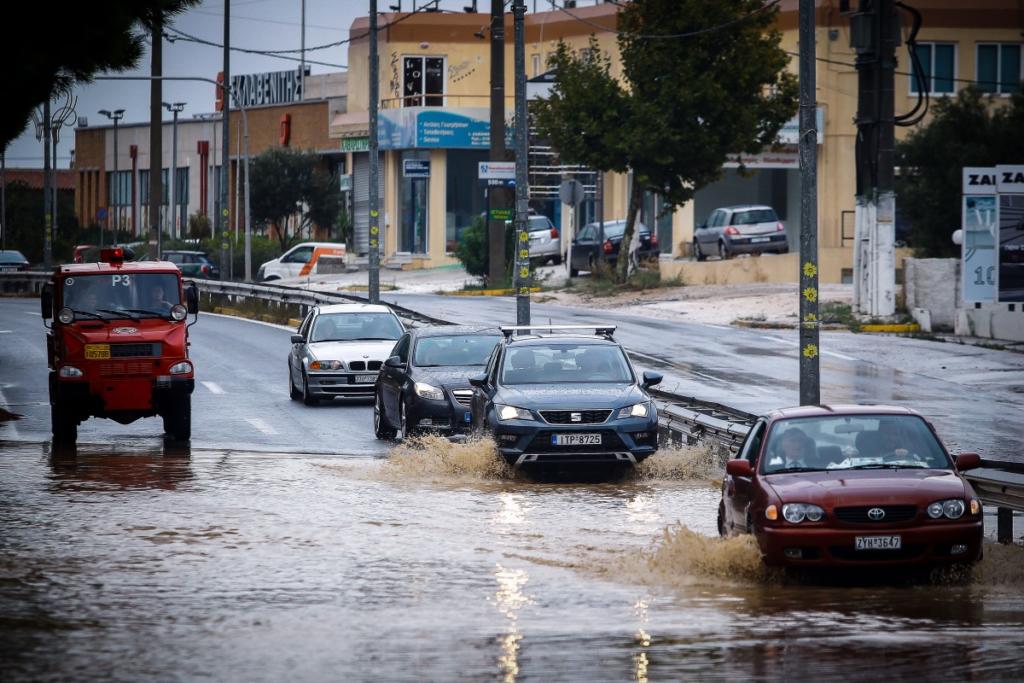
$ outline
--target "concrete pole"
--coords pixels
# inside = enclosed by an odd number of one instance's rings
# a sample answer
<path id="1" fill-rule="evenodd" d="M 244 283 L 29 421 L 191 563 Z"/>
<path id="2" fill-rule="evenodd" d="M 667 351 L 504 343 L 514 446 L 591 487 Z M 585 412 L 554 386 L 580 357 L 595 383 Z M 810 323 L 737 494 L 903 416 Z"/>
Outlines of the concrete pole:
<path id="1" fill-rule="evenodd" d="M 52 185 L 51 176 L 50 140 L 51 136 L 51 119 L 49 94 L 43 105 L 43 124 L 44 128 L 43 135 L 44 155 L 43 188 L 44 234 L 44 266 L 48 271 L 52 264 L 52 198 L 51 189 Z"/>
<path id="2" fill-rule="evenodd" d="M 379 223 L 379 144 L 377 127 L 379 100 L 379 80 L 377 10 L 377 0 L 370 0 L 369 31 L 369 186 L 369 255 L 368 294 L 370 303 L 379 303 L 380 228 Z"/>
<path id="3" fill-rule="evenodd" d="M 228 225 L 228 194 L 230 138 L 230 88 L 231 84 L 230 73 L 230 0 L 224 0 L 223 51 L 223 88 L 222 97 L 223 105 L 222 116 L 222 150 L 221 185 L 219 194 L 220 211 L 214 222 L 221 226 L 220 272 L 227 273 L 227 265 L 226 245 Z"/>
<path id="4" fill-rule="evenodd" d="M 528 325 L 530 321 L 530 273 L 528 219 L 528 122 L 526 88 L 524 28 L 525 0 L 514 0 L 512 8 L 514 19 L 515 122 L 516 172 L 515 204 L 516 264 L 515 270 L 517 310 L 517 325 Z"/>
<path id="5" fill-rule="evenodd" d="M 506 161 L 505 126 L 504 48 L 505 44 L 504 23 L 504 0 L 491 0 L 490 42 L 490 148 L 488 157 L 490 161 Z M 507 209 L 509 205 L 509 191 L 502 180 L 493 184 L 488 180 L 487 194 L 488 276 L 489 286 L 495 287 L 505 278 L 506 218 L 502 216 L 496 219 L 492 217 L 494 209 Z"/>
<path id="6" fill-rule="evenodd" d="M 243 133 L 245 152 L 245 175 L 244 198 L 245 222 L 245 282 L 252 282 L 252 256 L 251 233 L 250 196 L 249 157 L 249 136 L 246 110 L 242 107 L 243 121 Z"/>
<path id="7" fill-rule="evenodd" d="M 180 109 L 177 103 L 171 107 L 172 115 L 172 142 L 171 159 L 170 182 L 170 235 L 173 240 L 180 234 L 177 222 L 177 196 L 176 192 L 177 178 L 177 122 Z M 160 248 L 163 245 L 158 242 L 158 250 L 162 252 Z"/>
<path id="8" fill-rule="evenodd" d="M 112 244 L 117 243 L 117 233 L 119 229 L 119 202 L 120 198 L 119 193 L 120 186 L 118 172 L 118 157 L 119 153 L 118 144 L 118 119 L 115 112 L 113 135 L 114 135 L 113 154 L 113 168 L 112 179 L 114 187 L 112 211 L 113 209 L 114 221 L 113 229 Z M 103 227 L 101 224 L 100 235 L 100 242 L 99 247 L 102 249 L 104 245 Z"/>
<path id="9" fill-rule="evenodd" d="M 155 246 L 157 260 L 161 260 L 161 240 L 162 228 L 160 218 L 163 197 L 162 174 L 162 14 L 158 11 L 154 13 L 154 24 L 151 37 L 150 123 L 149 144 L 150 148 L 149 203 L 149 232 L 148 243 Z"/>
<path id="10" fill-rule="evenodd" d="M 815 0 L 799 0 L 799 149 L 801 189 L 800 272 L 799 388 L 801 405 L 820 405 L 819 329 L 818 304 L 817 179 L 816 79 Z"/>

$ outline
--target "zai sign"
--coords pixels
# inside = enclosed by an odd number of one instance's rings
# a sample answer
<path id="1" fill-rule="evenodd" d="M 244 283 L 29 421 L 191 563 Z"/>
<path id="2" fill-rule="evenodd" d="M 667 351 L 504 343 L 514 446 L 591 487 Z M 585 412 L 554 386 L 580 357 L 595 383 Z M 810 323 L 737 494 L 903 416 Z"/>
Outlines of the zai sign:
<path id="1" fill-rule="evenodd" d="M 963 300 L 969 302 L 1024 302 L 1024 165 L 1008 166 L 985 168 L 964 168 L 962 179 L 963 204 L 962 283 Z"/>
<path id="2" fill-rule="evenodd" d="M 998 301 L 1003 302 L 1024 302 L 1024 165 L 1002 165 L 995 167 L 999 205 L 998 210 Z"/>

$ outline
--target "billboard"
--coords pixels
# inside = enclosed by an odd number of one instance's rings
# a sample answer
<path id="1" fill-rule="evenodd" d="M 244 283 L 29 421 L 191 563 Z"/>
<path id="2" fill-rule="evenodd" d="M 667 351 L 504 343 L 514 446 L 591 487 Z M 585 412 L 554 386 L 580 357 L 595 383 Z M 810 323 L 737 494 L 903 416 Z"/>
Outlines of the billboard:
<path id="1" fill-rule="evenodd" d="M 998 226 L 997 212 L 998 208 L 998 198 L 996 194 L 996 176 L 994 168 L 976 167 L 964 167 L 962 171 L 962 264 L 961 275 L 962 299 L 967 302 L 994 302 L 996 298 L 997 255 L 995 249 Z"/>
<path id="2" fill-rule="evenodd" d="M 1024 194 L 999 194 L 999 240 L 998 263 L 998 302 L 1024 302 Z"/>

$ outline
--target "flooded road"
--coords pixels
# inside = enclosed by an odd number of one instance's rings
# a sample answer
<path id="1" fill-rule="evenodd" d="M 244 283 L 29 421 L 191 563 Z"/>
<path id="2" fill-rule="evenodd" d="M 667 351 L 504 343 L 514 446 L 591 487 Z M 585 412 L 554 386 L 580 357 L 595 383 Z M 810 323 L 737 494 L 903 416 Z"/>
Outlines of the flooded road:
<path id="1" fill-rule="evenodd" d="M 837 587 L 807 585 L 765 573 L 751 542 L 713 539 L 717 499 L 714 468 L 697 452 L 662 451 L 638 476 L 612 484 L 543 484 L 517 480 L 498 466 L 486 446 L 433 443 L 423 452 L 400 447 L 386 458 L 193 450 L 190 456 L 164 452 L 156 442 L 113 453 L 101 446 L 83 446 L 75 457 L 51 454 L 49 444 L 0 443 L 0 666 L 4 681 L 93 680 L 113 681 L 448 680 L 548 681 L 779 680 L 793 678 L 861 680 L 1020 680 L 1024 667 L 1024 549 L 990 545 L 974 580 L 957 585 Z"/>

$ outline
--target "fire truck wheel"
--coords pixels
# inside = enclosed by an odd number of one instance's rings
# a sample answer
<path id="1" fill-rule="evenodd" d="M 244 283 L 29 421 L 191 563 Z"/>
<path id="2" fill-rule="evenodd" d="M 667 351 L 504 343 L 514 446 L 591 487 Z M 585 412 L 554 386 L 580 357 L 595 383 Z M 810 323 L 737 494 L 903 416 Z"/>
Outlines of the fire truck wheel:
<path id="1" fill-rule="evenodd" d="M 186 396 L 176 403 L 166 408 L 163 413 L 164 431 L 170 438 L 176 441 L 186 441 L 190 440 L 191 434 L 191 404 L 190 397 Z"/>
<path id="2" fill-rule="evenodd" d="M 51 428 L 54 441 L 66 445 L 73 445 L 77 439 L 77 420 L 68 412 L 67 408 L 59 403 L 51 403 Z"/>

